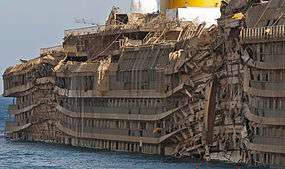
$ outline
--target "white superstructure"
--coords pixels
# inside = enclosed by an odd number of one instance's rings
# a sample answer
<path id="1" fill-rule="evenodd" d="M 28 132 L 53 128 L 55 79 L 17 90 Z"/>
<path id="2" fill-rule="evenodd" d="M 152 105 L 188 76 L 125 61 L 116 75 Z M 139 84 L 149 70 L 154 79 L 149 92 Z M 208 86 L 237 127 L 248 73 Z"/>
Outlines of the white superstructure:
<path id="1" fill-rule="evenodd" d="M 220 17 L 220 9 L 218 8 L 197 7 L 185 7 L 187 8 L 168 9 L 166 11 L 166 15 L 170 18 L 178 18 L 179 20 L 186 21 L 193 21 L 193 22 L 198 24 L 204 22 L 205 22 L 207 26 L 210 26 L 217 23 L 216 19 Z"/>
<path id="2" fill-rule="evenodd" d="M 131 4 L 130 8 L 132 13 L 141 13 L 145 14 L 148 13 L 152 13 L 157 12 L 159 8 L 158 6 L 158 2 L 155 0 L 131 0 Z"/>

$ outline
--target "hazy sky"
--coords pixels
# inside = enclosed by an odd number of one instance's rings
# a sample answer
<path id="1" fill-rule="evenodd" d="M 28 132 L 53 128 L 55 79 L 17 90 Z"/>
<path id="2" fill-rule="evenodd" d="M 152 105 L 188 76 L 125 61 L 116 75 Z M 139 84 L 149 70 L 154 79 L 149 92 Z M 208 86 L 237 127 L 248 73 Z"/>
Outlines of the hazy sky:
<path id="1" fill-rule="evenodd" d="M 79 25 L 75 23 L 73 18 L 77 17 L 80 18 L 90 18 L 96 22 L 103 23 L 110 11 L 113 5 L 120 6 L 121 10 L 128 11 L 129 9 L 130 0 L 0 0 L 0 64 L 0 73 L 2 74 L 7 67 L 18 63 L 20 58 L 25 59 L 33 58 L 39 56 L 39 49 L 43 47 L 47 47 L 56 45 L 62 43 L 63 34 L 64 30 L 75 27 L 81 27 L 84 25 Z M 0 92 L 3 88 L 2 81 L 2 76 L 1 76 L 0 85 Z"/>

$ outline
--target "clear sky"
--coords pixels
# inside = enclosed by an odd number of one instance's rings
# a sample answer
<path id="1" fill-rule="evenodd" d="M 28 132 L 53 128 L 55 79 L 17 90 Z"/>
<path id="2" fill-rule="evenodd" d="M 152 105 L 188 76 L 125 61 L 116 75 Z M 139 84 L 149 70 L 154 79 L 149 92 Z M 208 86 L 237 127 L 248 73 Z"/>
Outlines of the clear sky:
<path id="1" fill-rule="evenodd" d="M 62 42 L 63 34 L 64 30 L 76 27 L 82 27 L 83 25 L 74 24 L 74 18 L 89 18 L 98 23 L 103 23 L 110 11 L 113 5 L 118 6 L 124 11 L 128 11 L 129 9 L 130 0 L 0 0 L 0 64 L 0 71 L 2 76 L 5 69 L 9 66 L 19 63 L 19 59 L 28 59 L 36 57 L 39 55 L 39 48 L 57 45 Z M 0 86 L 0 94 L 2 94 L 3 86 L 2 81 L 2 77 L 1 75 Z"/>

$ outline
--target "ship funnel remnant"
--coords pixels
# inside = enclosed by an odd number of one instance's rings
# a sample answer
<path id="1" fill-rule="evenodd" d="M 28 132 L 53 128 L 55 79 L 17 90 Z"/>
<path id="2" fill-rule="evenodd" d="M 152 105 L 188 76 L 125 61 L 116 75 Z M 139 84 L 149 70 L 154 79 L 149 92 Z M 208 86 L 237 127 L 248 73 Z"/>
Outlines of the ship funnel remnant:
<path id="1" fill-rule="evenodd" d="M 4 83 L 4 96 L 17 98 L 10 107 L 11 119 L 6 125 L 6 137 L 12 140 L 37 141 L 116 151 L 136 152 L 150 154 L 170 155 L 179 158 L 186 157 L 251 164 L 260 164 L 285 166 L 285 20 L 283 0 L 260 1 L 256 0 L 232 0 L 228 2 L 213 0 L 183 0 L 171 1 L 161 0 L 161 13 L 156 12 L 157 5 L 155 0 L 133 0 L 132 5 L 132 13 L 120 13 L 117 7 L 113 7 L 105 24 L 64 31 L 64 42 L 59 46 L 41 49 L 39 57 L 8 68 L 3 75 Z M 217 25 L 207 26 L 213 23 L 217 18 Z M 193 23 L 198 16 L 199 22 Z M 221 17 L 217 16 L 221 10 Z"/>
<path id="2" fill-rule="evenodd" d="M 220 10 L 221 0 L 160 0 L 160 10 L 165 13 L 168 17 L 172 18 L 176 18 L 180 20 L 187 21 L 193 21 L 197 23 L 201 23 L 204 22 L 208 25 L 206 26 L 210 26 L 213 24 L 217 24 L 217 20 L 220 16 Z"/>
<path id="3" fill-rule="evenodd" d="M 144 14 L 157 12 L 159 9 L 158 10 L 158 5 L 157 0 L 132 0 L 131 2 L 131 6 L 130 8 L 132 13 L 140 13 Z"/>

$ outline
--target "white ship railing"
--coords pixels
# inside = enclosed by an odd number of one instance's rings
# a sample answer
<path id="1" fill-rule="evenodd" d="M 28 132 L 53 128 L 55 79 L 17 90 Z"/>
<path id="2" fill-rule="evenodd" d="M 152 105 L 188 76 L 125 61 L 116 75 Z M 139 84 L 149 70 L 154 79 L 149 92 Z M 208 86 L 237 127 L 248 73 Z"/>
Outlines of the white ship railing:
<path id="1" fill-rule="evenodd" d="M 242 30 L 240 35 L 243 40 L 252 40 L 257 39 L 272 38 L 276 38 L 285 37 L 285 25 L 278 25 L 276 26 L 265 27 L 253 28 L 247 28 Z"/>

